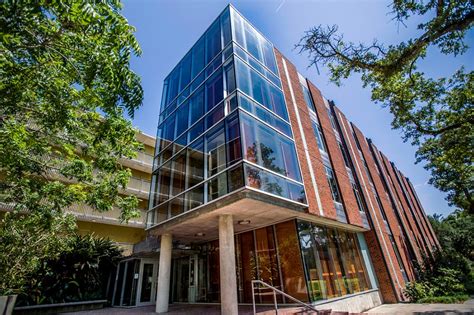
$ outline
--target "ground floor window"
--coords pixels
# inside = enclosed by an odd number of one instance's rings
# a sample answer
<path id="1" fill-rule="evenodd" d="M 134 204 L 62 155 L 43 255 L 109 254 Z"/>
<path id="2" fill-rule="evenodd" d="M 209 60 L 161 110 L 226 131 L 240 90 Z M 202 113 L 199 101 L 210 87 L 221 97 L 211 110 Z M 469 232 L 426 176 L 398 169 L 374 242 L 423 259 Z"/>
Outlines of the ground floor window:
<path id="1" fill-rule="evenodd" d="M 302 301 L 309 302 L 337 297 L 370 289 L 366 267 L 362 258 L 356 233 L 321 226 L 303 221 L 292 220 L 235 235 L 235 249 L 238 303 L 252 303 L 252 280 L 260 280 Z M 218 303 L 220 298 L 219 245 L 218 239 L 210 242 L 189 246 L 189 253 L 173 259 L 172 302 L 208 302 Z M 255 303 L 273 303 L 273 292 L 265 289 L 255 290 Z M 278 303 L 292 303 L 278 294 Z"/>
<path id="2" fill-rule="evenodd" d="M 312 223 L 302 221 L 298 221 L 297 223 L 304 268 L 311 301 L 315 301 L 323 299 L 328 299 L 371 289 L 365 265 L 362 259 L 356 233 L 349 232 L 327 227 L 320 226 Z"/>

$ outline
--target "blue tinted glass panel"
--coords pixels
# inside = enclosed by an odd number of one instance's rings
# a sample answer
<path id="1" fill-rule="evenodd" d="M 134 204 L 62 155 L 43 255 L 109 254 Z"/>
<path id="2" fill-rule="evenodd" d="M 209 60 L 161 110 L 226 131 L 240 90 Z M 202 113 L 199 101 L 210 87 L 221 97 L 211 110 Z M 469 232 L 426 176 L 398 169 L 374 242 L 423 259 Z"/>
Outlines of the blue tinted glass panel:
<path id="1" fill-rule="evenodd" d="M 220 25 L 219 21 L 216 21 L 210 28 L 207 32 L 206 35 L 206 63 L 210 62 L 220 51 L 221 49 L 221 38 Z"/>
<path id="2" fill-rule="evenodd" d="M 289 181 L 281 177 L 256 167 L 244 164 L 246 181 L 248 186 L 285 198 L 293 200 L 299 202 L 305 203 L 306 199 L 304 195 L 304 190 L 303 186 Z"/>
<path id="3" fill-rule="evenodd" d="M 277 67 L 274 54 L 272 45 L 265 40 L 261 40 L 262 47 L 264 60 L 264 64 L 274 73 L 278 73 L 277 71 Z"/>
<path id="4" fill-rule="evenodd" d="M 222 29 L 223 45 L 224 47 L 230 42 L 231 38 L 231 34 L 230 17 L 229 10 L 226 10 L 221 17 Z"/>
<path id="5" fill-rule="evenodd" d="M 204 36 L 199 39 L 199 40 L 195 45 L 193 48 L 192 52 L 193 56 L 192 67 L 192 76 L 193 78 L 204 68 L 205 64 L 205 36 Z"/>
<path id="6" fill-rule="evenodd" d="M 189 130 L 188 134 L 189 138 L 189 142 L 191 142 L 203 133 L 204 129 L 204 122 L 202 119 L 201 121 L 197 123 Z"/>
<path id="7" fill-rule="evenodd" d="M 202 117 L 204 112 L 204 89 L 202 88 L 200 89 L 194 93 L 190 100 L 190 125 L 194 124 L 194 123 Z"/>
<path id="8" fill-rule="evenodd" d="M 232 23 L 233 37 L 236 42 L 241 46 L 245 48 L 244 34 L 243 25 L 243 21 L 239 14 L 237 14 L 233 9 L 232 12 Z"/>
<path id="9" fill-rule="evenodd" d="M 174 99 L 177 96 L 179 88 L 180 70 L 180 66 L 178 65 L 173 71 L 170 76 L 169 79 L 169 84 L 167 98 L 167 102 L 165 103 L 168 103 Z"/>
<path id="10" fill-rule="evenodd" d="M 179 135 L 183 132 L 188 128 L 188 124 L 189 104 L 188 102 L 185 102 L 178 108 L 177 113 L 177 119 L 176 126 L 177 124 L 176 131 L 176 135 Z"/>
<path id="11" fill-rule="evenodd" d="M 204 143 L 202 138 L 196 141 L 187 148 L 187 159 L 186 166 L 187 164 L 186 177 L 186 188 L 190 188 L 204 180 Z"/>
<path id="12" fill-rule="evenodd" d="M 301 182 L 301 175 L 300 175 L 294 143 L 290 140 L 268 127 L 252 118 L 246 114 L 241 113 L 240 117 L 242 128 L 243 154 L 244 158 L 263 167 Z"/>
<path id="13" fill-rule="evenodd" d="M 285 100 L 284 102 L 283 92 L 263 78 L 259 73 L 249 67 L 238 58 L 235 59 L 237 82 L 237 87 L 245 93 L 264 106 L 288 122 L 288 115 Z"/>
<path id="14" fill-rule="evenodd" d="M 207 177 L 214 175 L 222 170 L 226 167 L 226 160 L 225 139 L 225 135 L 224 124 L 222 123 L 211 130 L 206 136 L 205 147 L 207 155 L 207 168 L 208 170 Z"/>
<path id="15" fill-rule="evenodd" d="M 221 71 L 217 71 L 213 76 L 206 81 L 206 95 L 207 111 L 211 110 L 214 106 L 218 104 L 223 98 L 223 78 L 222 73 Z"/>
<path id="16" fill-rule="evenodd" d="M 247 23 L 245 23 L 244 30 L 245 28 L 246 47 L 248 52 L 258 60 L 262 60 L 262 56 L 261 56 L 259 39 L 258 35 L 254 29 Z"/>
<path id="17" fill-rule="evenodd" d="M 190 51 L 184 58 L 181 62 L 181 70 L 180 87 L 179 89 L 180 91 L 188 85 L 191 79 L 191 72 L 192 58 L 192 54 Z"/>

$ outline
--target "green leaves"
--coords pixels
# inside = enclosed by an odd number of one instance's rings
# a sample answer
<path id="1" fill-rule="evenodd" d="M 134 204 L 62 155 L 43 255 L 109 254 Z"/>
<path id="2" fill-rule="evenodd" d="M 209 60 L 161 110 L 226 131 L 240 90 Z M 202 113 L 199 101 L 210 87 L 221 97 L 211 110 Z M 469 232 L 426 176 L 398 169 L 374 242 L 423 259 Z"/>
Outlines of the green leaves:
<path id="1" fill-rule="evenodd" d="M 337 31 L 337 26 L 327 27 L 319 26 L 308 30 L 298 45 L 302 52 L 309 53 L 310 65 L 327 64 L 331 77 L 331 81 L 338 85 L 353 73 L 360 73 L 363 85 L 372 89 L 372 100 L 387 107 L 393 115 L 392 127 L 403 131 L 403 139 L 419 147 L 417 153 L 417 162 L 425 163 L 424 167 L 431 172 L 430 184 L 447 193 L 447 199 L 450 204 L 474 212 L 473 190 L 474 186 L 474 99 L 474 71 L 466 72 L 464 68 L 459 69 L 450 77 L 434 79 L 417 70 L 417 62 L 425 57 L 429 46 L 437 46 L 443 54 L 459 55 L 468 50 L 463 38 L 474 23 L 474 9 L 471 1 L 417 1 L 397 0 L 392 3 L 394 18 L 402 23 L 413 15 L 427 15 L 428 21 L 417 27 L 425 32 L 418 37 L 387 47 L 375 40 L 369 45 L 346 42 Z"/>
<path id="2" fill-rule="evenodd" d="M 115 207 L 121 207 L 123 221 L 139 216 L 136 198 L 122 195 L 131 173 L 120 165 L 120 159 L 134 157 L 140 146 L 135 137 L 136 131 L 124 116 L 125 111 L 131 118 L 143 101 L 143 92 L 139 78 L 130 68 L 130 57 L 142 53 L 134 34 L 134 29 L 120 13 L 121 3 L 114 0 L 98 1 L 44 1 L 27 2 L 11 0 L 0 2 L 0 203 L 12 205 L 15 211 L 0 223 L 0 269 L 0 290 L 20 290 L 27 274 L 37 268 L 37 261 L 43 254 L 53 256 L 63 249 L 58 236 L 71 221 L 63 214 L 63 210 L 75 203 L 85 203 L 99 211 L 107 211 Z M 13 216 L 19 221 L 14 230 L 10 229 Z M 36 234 L 44 243 L 39 243 L 29 238 Z M 12 246 L 5 244 L 5 238 L 12 237 Z M 16 281 L 10 282 L 8 277 L 13 277 Z M 23 243 L 22 238 L 32 241 Z M 17 250 L 13 245 L 22 247 Z"/>

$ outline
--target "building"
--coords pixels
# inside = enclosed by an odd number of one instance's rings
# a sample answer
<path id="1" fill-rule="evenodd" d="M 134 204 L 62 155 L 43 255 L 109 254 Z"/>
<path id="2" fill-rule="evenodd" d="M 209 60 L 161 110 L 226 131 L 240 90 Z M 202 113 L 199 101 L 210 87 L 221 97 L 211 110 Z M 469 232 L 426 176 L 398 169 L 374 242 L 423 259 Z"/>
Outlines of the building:
<path id="1" fill-rule="evenodd" d="M 120 222 L 119 218 L 121 210 L 114 207 L 111 211 L 103 212 L 94 211 L 90 206 L 82 204 L 77 204 L 70 207 L 68 211 L 76 216 L 77 220 L 78 232 L 81 234 L 93 234 L 100 237 L 108 238 L 118 244 L 123 250 L 125 256 L 132 254 L 134 245 L 145 240 L 146 214 L 148 206 L 148 202 L 152 167 L 156 139 L 139 131 L 136 135 L 137 140 L 142 146 L 142 150 L 138 152 L 136 158 L 132 159 L 122 158 L 119 163 L 131 170 L 132 175 L 126 188 L 121 193 L 125 195 L 135 195 L 139 200 L 139 208 L 141 215 L 139 218 L 131 219 L 128 223 Z"/>
<path id="2" fill-rule="evenodd" d="M 273 291 L 256 288 L 252 297 L 252 280 L 258 279 L 300 300 L 324 309 L 359 312 L 384 302 L 393 303 L 404 300 L 402 291 L 406 283 L 416 278 L 413 264 L 439 245 L 413 186 L 405 175 L 330 101 L 307 79 L 300 75 L 294 65 L 287 59 L 232 6 L 228 6 L 165 79 L 159 121 L 147 220 L 147 241 L 134 249 L 134 260 L 125 263 L 118 272 L 115 296 L 127 296 L 127 300 L 114 305 L 142 305 L 156 302 L 156 312 L 167 312 L 169 303 L 221 303 L 222 314 L 236 314 L 238 303 L 273 303 Z M 292 302 L 278 294 L 278 304 Z"/>
<path id="3" fill-rule="evenodd" d="M 138 132 L 136 136 L 137 141 L 141 143 L 143 148 L 137 155 L 136 159 L 121 159 L 120 163 L 131 170 L 132 176 L 129 181 L 127 188 L 120 193 L 126 195 L 135 195 L 139 200 L 139 209 L 141 213 L 141 218 L 132 219 L 127 223 L 119 221 L 120 209 L 114 207 L 112 211 L 100 212 L 93 210 L 90 206 L 83 204 L 74 204 L 65 211 L 76 216 L 77 220 L 78 233 L 83 235 L 86 234 L 93 234 L 100 237 L 108 238 L 119 245 L 123 250 L 123 254 L 126 256 L 131 254 L 135 244 L 139 243 L 145 240 L 146 215 L 148 203 L 151 175 L 155 142 L 155 138 L 140 132 Z M 13 209 L 12 204 L 0 203 L 0 216 L 2 211 L 9 211 Z M 50 178 L 66 182 L 66 178 L 54 173 Z"/>

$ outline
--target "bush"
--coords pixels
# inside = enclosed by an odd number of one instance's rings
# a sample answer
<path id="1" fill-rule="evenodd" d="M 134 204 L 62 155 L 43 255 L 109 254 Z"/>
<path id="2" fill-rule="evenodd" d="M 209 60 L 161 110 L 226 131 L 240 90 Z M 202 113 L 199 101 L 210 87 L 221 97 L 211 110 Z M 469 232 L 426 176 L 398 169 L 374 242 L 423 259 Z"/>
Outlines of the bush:
<path id="1" fill-rule="evenodd" d="M 106 288 L 109 279 L 110 271 L 114 269 L 122 256 L 121 251 L 114 243 L 107 239 L 95 237 L 92 235 L 75 235 L 68 240 L 69 244 L 69 250 L 63 253 L 57 258 L 46 259 L 42 260 L 40 269 L 30 276 L 25 290 L 18 296 L 17 305 L 27 305 L 72 302 L 105 298 Z"/>
<path id="2" fill-rule="evenodd" d="M 422 282 L 411 282 L 406 285 L 406 287 L 404 291 L 405 296 L 412 302 L 414 303 L 431 296 L 433 294 L 430 290 L 430 288 L 426 283 Z"/>
<path id="3" fill-rule="evenodd" d="M 469 295 L 465 294 L 460 294 L 462 295 L 446 296 L 432 296 L 423 298 L 418 301 L 418 303 L 442 303 L 447 304 L 462 303 L 467 300 L 469 299 Z"/>

